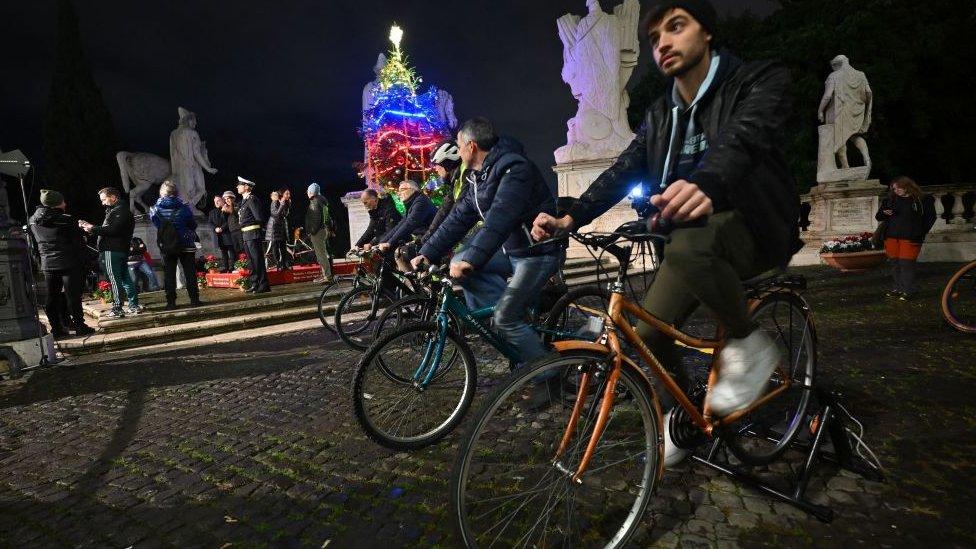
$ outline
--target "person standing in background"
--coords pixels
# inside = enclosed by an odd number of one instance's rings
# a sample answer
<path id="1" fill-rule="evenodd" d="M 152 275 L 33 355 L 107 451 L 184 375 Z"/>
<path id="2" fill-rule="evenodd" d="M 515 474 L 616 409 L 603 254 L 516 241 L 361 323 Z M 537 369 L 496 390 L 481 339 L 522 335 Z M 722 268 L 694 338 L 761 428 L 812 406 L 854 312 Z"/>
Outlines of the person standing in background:
<path id="1" fill-rule="evenodd" d="M 164 223 L 171 224 L 179 238 L 179 245 L 172 249 L 162 249 L 164 273 L 164 284 L 166 303 L 165 310 L 174 310 L 176 306 L 176 276 L 177 264 L 181 265 L 185 276 L 185 285 L 190 301 L 190 307 L 198 307 L 204 304 L 200 301 L 195 269 L 196 237 L 195 231 L 197 224 L 189 205 L 179 198 L 176 186 L 167 181 L 160 187 L 160 198 L 150 210 L 150 218 L 161 234 Z"/>
<path id="2" fill-rule="evenodd" d="M 134 229 L 134 217 L 126 203 L 122 200 L 120 191 L 113 187 L 106 187 L 98 191 L 99 199 L 106 209 L 105 217 L 101 226 L 96 226 L 84 220 L 79 220 L 79 226 L 88 233 L 98 236 L 97 248 L 102 257 L 108 280 L 112 286 L 113 306 L 107 314 L 108 318 L 124 318 L 126 314 L 135 315 L 143 311 L 138 302 L 138 290 L 128 271 L 127 260 Z M 123 310 L 123 291 L 128 299 L 128 308 Z"/>
<path id="3" fill-rule="evenodd" d="M 239 176 L 238 179 L 237 190 L 243 197 L 238 210 L 238 218 L 243 236 L 250 273 L 249 277 L 251 285 L 247 293 L 263 293 L 270 292 L 270 287 L 267 275 L 262 245 L 263 209 L 258 198 L 253 192 L 255 183 Z"/>
<path id="4" fill-rule="evenodd" d="M 304 228 L 310 239 L 318 262 L 321 268 L 321 276 L 315 279 L 315 283 L 331 283 L 333 279 L 332 258 L 328 249 L 328 239 L 332 236 L 329 228 L 331 219 L 328 202 L 321 194 L 320 184 L 312 182 L 307 189 L 307 195 L 309 199 L 309 205 L 305 215 Z"/>
<path id="5" fill-rule="evenodd" d="M 891 181 L 888 195 L 881 203 L 875 219 L 887 223 L 884 232 L 885 250 L 890 262 L 893 281 L 892 289 L 887 292 L 886 296 L 906 301 L 916 293 L 915 276 L 917 259 L 926 236 L 936 220 L 933 197 L 923 193 L 915 181 L 906 176 L 898 176 Z"/>
<path id="6" fill-rule="evenodd" d="M 70 326 L 78 336 L 91 334 L 95 331 L 85 323 L 81 302 L 82 286 L 82 255 L 85 250 L 84 233 L 73 218 L 66 213 L 66 203 L 62 194 L 53 190 L 41 189 L 40 194 L 40 205 L 29 220 L 29 227 L 36 241 L 47 290 L 45 308 L 53 337 L 62 338 L 70 335 L 64 328 L 65 315 L 70 317 Z"/>

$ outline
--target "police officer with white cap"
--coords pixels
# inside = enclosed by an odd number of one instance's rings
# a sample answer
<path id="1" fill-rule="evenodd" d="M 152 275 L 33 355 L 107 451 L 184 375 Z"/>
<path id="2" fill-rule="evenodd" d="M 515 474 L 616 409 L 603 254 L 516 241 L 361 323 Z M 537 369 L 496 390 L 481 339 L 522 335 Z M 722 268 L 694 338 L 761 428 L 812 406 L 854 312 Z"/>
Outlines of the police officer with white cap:
<path id="1" fill-rule="evenodd" d="M 243 237 L 250 273 L 249 278 L 251 283 L 247 293 L 261 293 L 270 292 L 270 286 L 268 281 L 262 242 L 263 230 L 265 219 L 259 198 L 251 192 L 257 184 L 238 175 L 237 192 L 243 197 L 237 213 Z"/>

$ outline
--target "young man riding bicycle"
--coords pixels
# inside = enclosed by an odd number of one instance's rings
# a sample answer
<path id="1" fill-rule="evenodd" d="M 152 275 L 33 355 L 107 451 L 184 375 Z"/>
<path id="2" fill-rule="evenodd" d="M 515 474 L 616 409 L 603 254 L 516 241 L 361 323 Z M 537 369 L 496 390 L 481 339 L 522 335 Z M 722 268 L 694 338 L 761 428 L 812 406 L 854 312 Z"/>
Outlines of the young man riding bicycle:
<path id="1" fill-rule="evenodd" d="M 662 264 L 642 306 L 661 319 L 680 326 L 700 303 L 710 309 L 724 325 L 730 338 L 719 358 L 719 377 L 709 397 L 711 408 L 720 417 L 746 407 L 759 396 L 769 376 L 781 359 L 776 343 L 756 327 L 749 317 L 742 281 L 772 268 L 785 266 L 801 244 L 798 237 L 799 198 L 781 149 L 783 125 L 790 113 L 788 72 L 780 65 L 767 62 L 744 63 L 725 50 L 716 49 L 716 11 L 707 0 L 661 2 L 648 13 L 638 30 L 650 40 L 656 65 L 670 80 L 667 93 L 650 106 L 633 142 L 604 173 L 594 181 L 567 215 L 557 219 L 548 213 L 540 214 L 534 222 L 533 237 L 541 241 L 557 231 L 573 230 L 588 224 L 626 196 L 637 180 L 647 182 L 660 220 L 671 229 Z M 687 373 L 682 371 L 674 343 L 642 322 L 637 330 L 661 362 L 677 375 L 685 390 L 688 386 Z M 669 443 L 667 463 L 681 459 L 685 452 Z"/>
<path id="2" fill-rule="evenodd" d="M 423 261 L 435 263 L 453 249 L 479 221 L 483 221 L 482 229 L 472 238 L 465 249 L 451 258 L 450 275 L 459 280 L 466 294 L 477 307 L 495 306 L 494 321 L 498 330 L 519 352 L 525 363 L 545 355 L 546 350 L 538 335 L 525 321 L 526 313 L 548 280 L 561 267 L 563 248 L 554 244 L 530 248 L 529 227 L 540 213 L 555 214 L 555 192 L 544 179 L 538 169 L 524 154 L 521 144 L 510 138 L 497 136 L 491 122 L 479 116 L 464 123 L 457 134 L 457 144 L 463 165 L 479 172 L 476 178 L 464 188 L 451 212 L 424 245 L 411 265 L 417 269 Z"/>

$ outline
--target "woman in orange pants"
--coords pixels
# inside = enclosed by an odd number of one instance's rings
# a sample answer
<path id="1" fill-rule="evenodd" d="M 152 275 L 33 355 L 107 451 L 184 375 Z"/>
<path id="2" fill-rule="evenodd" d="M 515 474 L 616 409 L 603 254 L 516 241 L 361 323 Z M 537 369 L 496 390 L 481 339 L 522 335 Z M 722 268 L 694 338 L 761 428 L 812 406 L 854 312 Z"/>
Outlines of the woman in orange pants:
<path id="1" fill-rule="evenodd" d="M 886 221 L 885 236 L 885 250 L 890 262 L 893 281 L 892 289 L 885 295 L 903 300 L 909 299 L 916 291 L 915 280 L 916 262 L 926 235 L 935 221 L 934 198 L 930 195 L 924 194 L 914 180 L 906 176 L 900 176 L 891 181 L 888 195 L 882 202 L 876 217 L 877 221 Z"/>

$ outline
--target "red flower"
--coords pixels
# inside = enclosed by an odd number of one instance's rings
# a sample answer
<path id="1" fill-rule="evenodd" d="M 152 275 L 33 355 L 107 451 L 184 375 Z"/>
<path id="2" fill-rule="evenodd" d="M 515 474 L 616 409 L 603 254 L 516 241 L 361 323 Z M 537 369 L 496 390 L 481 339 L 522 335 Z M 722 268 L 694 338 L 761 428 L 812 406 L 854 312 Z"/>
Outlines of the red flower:
<path id="1" fill-rule="evenodd" d="M 245 253 L 240 253 L 238 257 L 239 260 L 246 260 L 247 257 Z"/>
<path id="2" fill-rule="evenodd" d="M 216 260 L 215 256 L 211 254 L 212 255 L 208 255 L 205 257 L 205 261 L 214 261 Z"/>
<path id="3" fill-rule="evenodd" d="M 104 291 L 104 290 L 108 290 L 112 287 L 111 286 L 109 282 L 103 280 L 98 283 L 98 289 Z"/>

